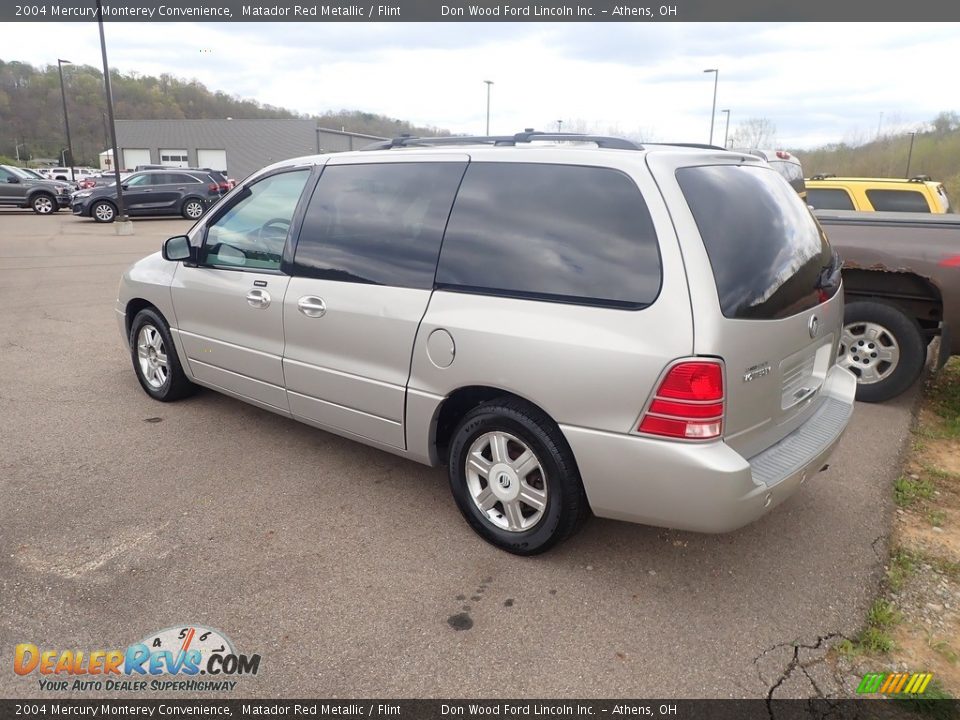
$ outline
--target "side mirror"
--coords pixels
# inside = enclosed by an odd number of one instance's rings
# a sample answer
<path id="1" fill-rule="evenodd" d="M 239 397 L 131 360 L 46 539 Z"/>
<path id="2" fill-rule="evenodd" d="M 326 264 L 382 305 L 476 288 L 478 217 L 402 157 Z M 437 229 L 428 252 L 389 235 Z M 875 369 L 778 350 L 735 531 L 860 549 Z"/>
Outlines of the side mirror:
<path id="1" fill-rule="evenodd" d="M 162 247 L 162 257 L 166 260 L 176 262 L 183 261 L 195 263 L 197 253 L 195 248 L 191 245 L 188 237 L 184 235 L 172 237 L 165 241 Z"/>
<path id="2" fill-rule="evenodd" d="M 122 189 L 127 190 L 128 188 L 128 184 L 124 183 L 122 183 L 121 186 Z"/>
<path id="3" fill-rule="evenodd" d="M 21 182 L 19 177 L 14 176 L 10 176 L 7 181 L 10 184 L 18 184 Z"/>

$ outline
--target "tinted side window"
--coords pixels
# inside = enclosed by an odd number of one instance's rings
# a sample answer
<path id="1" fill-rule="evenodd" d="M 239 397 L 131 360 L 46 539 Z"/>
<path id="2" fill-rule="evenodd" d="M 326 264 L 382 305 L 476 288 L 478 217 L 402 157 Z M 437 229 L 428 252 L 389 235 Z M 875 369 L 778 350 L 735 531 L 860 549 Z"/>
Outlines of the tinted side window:
<path id="1" fill-rule="evenodd" d="M 845 190 L 839 189 L 813 189 L 807 188 L 807 203 L 817 209 L 844 210 L 854 210 L 855 208 L 851 198 Z"/>
<path id="2" fill-rule="evenodd" d="M 169 174 L 164 176 L 165 178 L 165 183 L 172 184 L 196 184 L 200 182 L 198 178 L 194 176 L 183 174 Z"/>
<path id="3" fill-rule="evenodd" d="M 866 191 L 867 197 L 876 211 L 915 212 L 930 212 L 930 208 L 925 196 L 921 192 L 910 190 L 887 190 L 874 189 Z"/>
<path id="4" fill-rule="evenodd" d="M 294 274 L 322 279 L 418 288 L 432 288 L 441 241 L 452 203 L 466 163 L 425 163 L 411 163 L 329 166 L 325 168 L 306 212 L 294 257 Z"/>
<path id="5" fill-rule="evenodd" d="M 468 168 L 450 218 L 437 273 L 437 285 L 469 291 L 561 301 L 632 307 L 650 304 L 660 292 L 661 276 L 659 249 L 650 213 L 637 186 L 628 176 L 614 169 L 542 164 L 472 163 Z"/>

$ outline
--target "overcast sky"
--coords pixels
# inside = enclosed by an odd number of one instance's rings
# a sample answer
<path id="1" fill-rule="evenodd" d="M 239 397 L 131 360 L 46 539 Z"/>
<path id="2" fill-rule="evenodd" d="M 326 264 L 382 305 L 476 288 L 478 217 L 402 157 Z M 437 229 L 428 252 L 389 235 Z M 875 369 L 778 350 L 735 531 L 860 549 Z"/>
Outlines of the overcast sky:
<path id="1" fill-rule="evenodd" d="M 780 147 L 808 148 L 831 142 L 856 142 L 874 138 L 882 121 L 882 132 L 916 129 L 941 111 L 960 107 L 954 78 L 960 28 L 957 24 L 669 23 L 234 23 L 106 23 L 110 66 L 125 72 L 195 78 L 210 88 L 305 113 L 354 108 L 467 134 L 485 131 L 486 80 L 491 80 L 491 133 L 511 133 L 527 127 L 556 130 L 557 124 L 631 135 L 651 141 L 708 141 L 714 77 L 705 68 L 720 68 L 715 143 L 722 144 L 725 120 L 720 109 L 731 109 L 731 132 L 746 118 L 767 118 L 775 124 Z M 0 58 L 55 65 L 58 55 L 77 63 L 100 66 L 99 41 L 96 23 L 21 23 L 7 26 Z"/>

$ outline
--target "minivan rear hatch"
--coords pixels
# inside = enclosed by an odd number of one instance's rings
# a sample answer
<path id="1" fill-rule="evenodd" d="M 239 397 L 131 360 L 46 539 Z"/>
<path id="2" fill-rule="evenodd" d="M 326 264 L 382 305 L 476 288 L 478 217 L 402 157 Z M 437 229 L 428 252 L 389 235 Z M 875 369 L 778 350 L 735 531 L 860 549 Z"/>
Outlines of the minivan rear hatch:
<path id="1" fill-rule="evenodd" d="M 722 357 L 726 370 L 726 394 L 725 441 L 748 458 L 792 432 L 819 407 L 819 392 L 834 361 L 842 314 L 839 262 L 815 218 L 790 185 L 771 168 L 752 163 L 727 164 L 678 167 L 674 174 L 702 242 L 691 240 L 697 233 L 688 233 L 684 248 L 694 314 L 696 354 Z"/>

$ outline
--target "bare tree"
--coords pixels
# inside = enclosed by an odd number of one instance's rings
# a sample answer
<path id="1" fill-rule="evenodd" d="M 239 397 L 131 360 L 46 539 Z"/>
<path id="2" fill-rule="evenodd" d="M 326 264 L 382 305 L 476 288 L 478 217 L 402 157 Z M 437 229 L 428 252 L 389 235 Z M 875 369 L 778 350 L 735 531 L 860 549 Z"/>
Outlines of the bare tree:
<path id="1" fill-rule="evenodd" d="M 767 118 L 749 118 L 738 126 L 732 133 L 732 141 L 733 147 L 742 148 L 768 148 L 776 146 L 776 127 L 772 121 Z"/>

